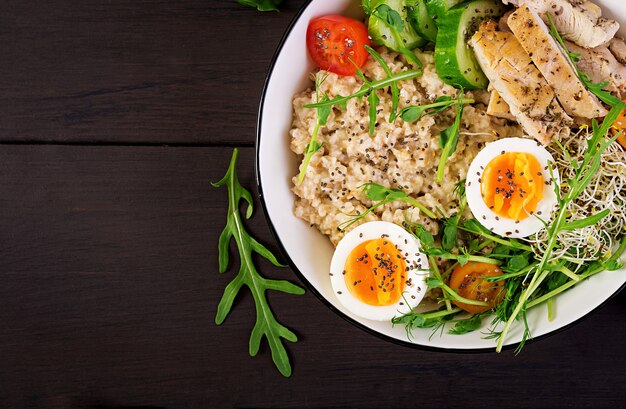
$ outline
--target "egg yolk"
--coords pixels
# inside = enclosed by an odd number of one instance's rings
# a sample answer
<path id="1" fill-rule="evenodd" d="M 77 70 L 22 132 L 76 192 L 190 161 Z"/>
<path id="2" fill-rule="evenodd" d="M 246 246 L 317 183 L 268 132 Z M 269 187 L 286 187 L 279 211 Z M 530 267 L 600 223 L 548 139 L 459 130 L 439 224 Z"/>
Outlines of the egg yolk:
<path id="1" fill-rule="evenodd" d="M 345 264 L 345 280 L 350 293 L 356 298 L 369 305 L 378 306 L 384 306 L 394 304 L 400 299 L 405 287 L 406 269 L 404 258 L 396 246 L 386 238 L 364 241 L 351 251 Z"/>
<path id="2" fill-rule="evenodd" d="M 486 205 L 493 211 L 500 216 L 518 221 L 526 218 L 535 211 L 536 207 L 543 197 L 544 180 L 542 168 L 535 156 L 527 153 L 509 152 L 497 156 L 488 163 L 480 179 L 481 194 Z"/>

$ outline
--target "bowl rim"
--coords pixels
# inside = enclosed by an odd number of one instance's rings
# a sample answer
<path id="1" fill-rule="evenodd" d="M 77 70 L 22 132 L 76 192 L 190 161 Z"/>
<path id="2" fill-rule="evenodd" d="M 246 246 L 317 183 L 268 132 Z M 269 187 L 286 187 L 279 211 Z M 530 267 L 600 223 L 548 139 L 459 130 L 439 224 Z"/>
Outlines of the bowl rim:
<path id="1" fill-rule="evenodd" d="M 263 209 L 264 215 L 273 237 L 282 256 L 286 261 L 289 267 L 310 292 L 314 294 L 322 303 L 334 313 L 349 323 L 367 333 L 394 344 L 427 351 L 465 354 L 494 352 L 496 347 L 472 348 L 463 349 L 459 348 L 450 348 L 420 344 L 392 337 L 377 331 L 355 320 L 336 308 L 317 290 L 297 267 L 286 250 L 270 216 L 264 196 L 261 182 L 260 161 L 260 148 L 264 105 L 268 88 L 277 62 L 286 42 L 305 10 L 312 4 L 314 0 L 306 0 L 292 19 L 282 36 L 272 58 L 265 77 L 261 94 L 257 118 L 257 125 L 255 145 L 255 175 L 257 191 L 257 195 Z M 568 324 L 542 335 L 527 339 L 525 345 L 534 343 L 560 333 L 576 325 L 603 308 L 626 287 L 626 282 L 594 309 Z M 510 350 L 518 347 L 519 342 L 503 346 L 502 350 Z"/>

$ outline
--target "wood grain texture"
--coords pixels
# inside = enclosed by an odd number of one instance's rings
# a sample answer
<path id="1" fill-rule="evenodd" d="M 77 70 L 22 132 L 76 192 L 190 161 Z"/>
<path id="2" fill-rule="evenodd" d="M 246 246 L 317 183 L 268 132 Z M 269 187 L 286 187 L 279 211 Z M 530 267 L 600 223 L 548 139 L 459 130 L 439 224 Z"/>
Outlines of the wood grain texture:
<path id="1" fill-rule="evenodd" d="M 254 143 L 257 109 L 264 79 L 274 52 L 284 31 L 304 0 L 287 0 L 279 13 L 261 13 L 240 5 L 234 0 L 139 0 L 60 0 L 52 1 L 12 0 L 4 3 L 0 19 L 0 76 L 3 80 L 0 95 L 0 140 L 33 142 L 37 141 L 82 143 L 233 144 L 250 146 Z"/>
<path id="2" fill-rule="evenodd" d="M 224 175 L 234 145 L 242 145 L 238 171 L 243 186 L 254 187 L 254 144 L 257 106 L 266 72 L 281 35 L 304 0 L 285 0 L 280 13 L 260 13 L 237 4 L 235 0 L 51 0 L 46 2 L 8 0 L 0 13 L 0 260 L 0 408 L 202 408 L 497 407 L 514 408 L 621 407 L 626 397 L 624 388 L 626 294 L 620 294 L 586 320 L 566 331 L 526 347 L 522 354 L 449 354 L 415 350 L 387 343 L 344 322 L 310 293 L 300 296 L 273 293 L 268 296 L 280 322 L 295 330 L 301 341 L 288 346 L 294 368 L 293 378 L 283 379 L 274 368 L 266 345 L 254 359 L 248 356 L 248 338 L 256 314 L 250 294 L 237 298 L 233 311 L 221 327 L 214 325 L 217 304 L 238 263 L 222 276 L 217 271 L 217 242 L 227 211 L 226 191 L 209 186 Z M 254 217 L 245 223 L 251 233 L 272 250 L 277 250 L 258 202 Z M 297 281 L 292 271 L 259 260 L 260 270 L 269 277 Z"/>
<path id="3" fill-rule="evenodd" d="M 224 275 L 217 274 L 217 239 L 226 217 L 226 191 L 210 187 L 208 182 L 222 177 L 232 149 L 228 148 L 3 146 L 0 150 L 0 280 L 0 401 L 3 407 L 251 407 L 464 407 L 507 402 L 506 407 L 619 407 L 624 397 L 623 345 L 626 296 L 621 294 L 593 316 L 565 332 L 526 347 L 522 354 L 451 354 L 427 352 L 393 345 L 361 331 L 332 313 L 310 293 L 303 296 L 269 294 L 279 320 L 297 332 L 301 341 L 288 346 L 294 366 L 294 377 L 284 380 L 273 367 L 266 345 L 255 359 L 247 355 L 247 341 L 255 316 L 250 294 L 240 297 L 227 321 L 219 328 L 213 322 L 219 297 L 237 265 Z M 242 149 L 238 170 L 242 184 L 253 187 L 253 148 Z M 248 226 L 251 232 L 275 251 L 260 206 Z M 290 271 L 261 262 L 261 271 L 268 276 L 297 281 Z"/>

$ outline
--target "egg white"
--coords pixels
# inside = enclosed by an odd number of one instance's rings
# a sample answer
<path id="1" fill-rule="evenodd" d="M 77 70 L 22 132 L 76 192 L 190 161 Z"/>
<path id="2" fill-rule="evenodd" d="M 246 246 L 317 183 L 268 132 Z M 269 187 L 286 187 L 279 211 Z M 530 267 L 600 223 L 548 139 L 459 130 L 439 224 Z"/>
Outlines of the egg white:
<path id="1" fill-rule="evenodd" d="M 466 180 L 466 196 L 469 208 L 474 216 L 484 227 L 501 236 L 511 238 L 524 238 L 536 233 L 544 227 L 544 222 L 549 223 L 553 210 L 557 203 L 557 199 L 554 186 L 560 186 L 560 179 L 552 155 L 542 146 L 534 140 L 523 138 L 504 138 L 488 144 L 478 154 L 472 162 L 469 168 Z M 539 202 L 534 212 L 525 219 L 518 221 L 500 216 L 489 208 L 485 203 L 482 197 L 480 187 L 480 179 L 489 162 L 503 152 L 518 152 L 532 154 L 538 161 L 541 167 L 544 180 L 543 197 Z"/>
<path id="2" fill-rule="evenodd" d="M 330 268 L 330 278 L 334 293 L 342 305 L 352 313 L 357 316 L 367 319 L 378 321 L 390 320 L 394 317 L 407 313 L 417 306 L 422 299 L 427 289 L 425 280 L 428 276 L 429 263 L 426 256 L 420 252 L 420 244 L 418 239 L 401 227 L 392 223 L 380 221 L 363 223 L 346 234 L 338 244 L 332 258 Z M 406 272 L 406 283 L 403 295 L 395 304 L 384 306 L 374 306 L 364 303 L 353 296 L 347 286 L 343 272 L 345 268 L 346 261 L 351 251 L 364 241 L 372 240 L 386 237 L 399 248 L 400 253 L 405 256 Z"/>

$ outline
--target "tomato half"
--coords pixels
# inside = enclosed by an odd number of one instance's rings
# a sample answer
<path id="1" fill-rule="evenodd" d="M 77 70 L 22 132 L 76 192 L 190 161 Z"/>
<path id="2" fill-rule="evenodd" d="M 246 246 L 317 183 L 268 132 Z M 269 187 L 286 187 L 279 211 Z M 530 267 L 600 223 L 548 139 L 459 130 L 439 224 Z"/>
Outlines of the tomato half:
<path id="1" fill-rule="evenodd" d="M 364 45 L 371 45 L 366 26 L 361 21 L 338 15 L 328 15 L 311 20 L 308 26 L 306 38 L 307 47 L 309 54 L 317 65 L 322 69 L 341 75 L 354 75 L 359 67 L 363 67 L 369 55 Z"/>
<path id="2" fill-rule="evenodd" d="M 626 109 L 621 112 L 621 113 L 613 124 L 611 129 L 614 133 L 614 136 L 617 132 L 622 131 L 622 134 L 617 138 L 617 142 L 626 150 Z M 626 100 L 623 101 L 626 102 Z"/>
<path id="3" fill-rule="evenodd" d="M 471 300 L 487 302 L 489 306 L 483 306 L 471 305 L 454 301 L 452 302 L 462 309 L 472 314 L 479 314 L 495 307 L 504 298 L 505 292 L 503 286 L 505 281 L 491 282 L 487 281 L 482 277 L 492 277 L 502 275 L 502 270 L 497 266 L 492 264 L 476 262 L 470 262 L 462 266 L 457 266 L 453 272 L 450 279 L 450 287 L 463 297 Z"/>

